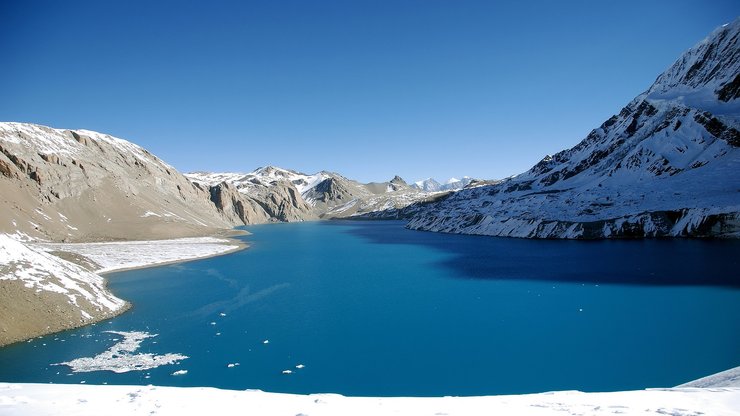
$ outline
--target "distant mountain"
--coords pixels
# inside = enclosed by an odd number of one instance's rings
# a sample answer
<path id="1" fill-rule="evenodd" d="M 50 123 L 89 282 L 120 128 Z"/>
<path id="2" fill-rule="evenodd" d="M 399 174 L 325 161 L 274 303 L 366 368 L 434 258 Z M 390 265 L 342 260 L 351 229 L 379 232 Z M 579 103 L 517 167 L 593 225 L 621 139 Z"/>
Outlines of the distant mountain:
<path id="1" fill-rule="evenodd" d="M 415 202 L 423 201 L 429 197 L 427 193 L 411 187 L 401 178 L 397 176 L 387 182 L 378 182 L 363 184 L 336 173 L 323 171 L 311 175 L 272 166 L 258 168 L 250 173 L 217 173 L 197 172 L 185 174 L 193 182 L 212 189 L 225 186 L 235 189 L 241 199 L 252 201 L 264 205 L 263 201 L 268 201 L 276 189 L 290 189 L 292 193 L 290 206 L 295 208 L 294 215 L 281 217 L 271 211 L 270 215 L 286 221 L 297 221 L 320 218 L 339 218 L 354 217 L 382 211 L 391 216 L 388 212 L 401 209 Z"/>
<path id="2" fill-rule="evenodd" d="M 527 172 L 494 184 L 461 190 L 442 201 L 428 206 L 415 215 L 408 225 L 411 229 L 502 236 L 550 238 L 586 238 L 664 236 L 740 236 L 740 101 L 740 49 L 738 45 L 740 18 L 732 23 L 717 29 L 707 38 L 686 52 L 645 91 L 574 147 L 544 158 Z"/>
<path id="3" fill-rule="evenodd" d="M 441 190 L 442 185 L 438 182 L 432 178 L 428 178 L 423 180 L 418 181 L 411 185 L 414 188 L 422 190 L 426 192 L 437 192 Z"/>
<path id="4" fill-rule="evenodd" d="M 411 186 L 411 187 L 428 192 L 435 192 L 456 190 L 463 188 L 473 181 L 473 179 L 465 175 L 462 179 L 451 178 L 443 184 L 438 182 L 432 178 L 429 178 L 415 182 Z"/>
<path id="5" fill-rule="evenodd" d="M 446 183 L 441 186 L 441 190 L 444 191 L 462 189 L 475 180 L 465 175 L 462 179 L 461 179 L 451 178 Z"/>

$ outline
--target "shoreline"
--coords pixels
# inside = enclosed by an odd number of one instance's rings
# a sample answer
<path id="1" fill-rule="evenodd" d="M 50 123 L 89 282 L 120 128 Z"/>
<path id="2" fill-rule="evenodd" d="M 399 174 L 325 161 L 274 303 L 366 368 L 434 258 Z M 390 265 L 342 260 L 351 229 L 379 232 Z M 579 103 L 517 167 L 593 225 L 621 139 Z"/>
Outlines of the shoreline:
<path id="1" fill-rule="evenodd" d="M 9 315 L 9 320 L 3 325 L 0 341 L 0 348 L 26 341 L 33 338 L 84 327 L 114 318 L 130 310 L 134 306 L 131 302 L 117 297 L 108 287 L 109 280 L 108 274 L 152 267 L 164 266 L 209 258 L 234 253 L 248 248 L 249 244 L 232 237 L 249 234 L 241 230 L 225 230 L 219 233 L 212 233 L 208 236 L 159 240 L 102 242 L 94 243 L 23 243 L 29 251 L 44 254 L 54 258 L 57 264 L 67 264 L 74 267 L 82 275 L 98 276 L 102 283 L 97 283 L 104 293 L 122 302 L 121 306 L 114 310 L 85 310 L 79 307 L 65 306 L 67 310 L 66 316 L 54 315 L 46 317 L 43 323 L 32 324 L 24 319 L 24 315 Z M 8 294 L 12 291 L 25 290 L 19 288 L 25 281 L 17 275 L 15 279 L 0 280 L 4 288 L 0 292 Z M 45 300 L 58 295 L 44 290 L 26 293 L 42 305 L 46 305 L 50 302 L 61 302 L 57 300 Z M 149 247 L 159 245 L 169 245 L 169 251 L 159 256 L 147 257 Z M 93 258 L 112 254 L 111 258 L 106 258 L 107 264 L 104 268 Z M 142 251 L 132 266 L 129 256 L 136 255 L 132 248 Z M 80 254 L 80 248 L 94 249 L 95 255 Z M 69 313 L 75 312 L 83 314 L 83 319 L 76 318 L 70 319 Z M 54 272 L 48 271 L 49 279 L 57 279 Z M 99 251 L 100 247 L 111 247 L 110 250 Z M 198 249 L 200 245 L 205 249 L 205 253 Z M 11 300 L 17 295 L 9 295 Z M 229 247 L 222 250 L 218 247 Z M 117 260 L 121 264 L 114 264 Z"/>
<path id="2" fill-rule="evenodd" d="M 220 256 L 230 254 L 247 249 L 251 246 L 249 244 L 232 238 L 222 238 L 225 240 L 229 240 L 229 244 L 233 244 L 237 247 L 222 252 L 187 258 L 162 262 L 152 263 L 136 266 L 119 268 L 110 270 L 102 270 L 104 271 L 94 272 L 99 275 L 104 276 L 115 273 L 141 269 L 171 265 L 181 263 L 186 263 L 192 261 L 201 260 Z M 165 242 L 169 240 L 161 240 Z M 106 280 L 106 287 L 107 285 L 107 278 Z M 228 243 L 224 243 L 225 246 Z"/>

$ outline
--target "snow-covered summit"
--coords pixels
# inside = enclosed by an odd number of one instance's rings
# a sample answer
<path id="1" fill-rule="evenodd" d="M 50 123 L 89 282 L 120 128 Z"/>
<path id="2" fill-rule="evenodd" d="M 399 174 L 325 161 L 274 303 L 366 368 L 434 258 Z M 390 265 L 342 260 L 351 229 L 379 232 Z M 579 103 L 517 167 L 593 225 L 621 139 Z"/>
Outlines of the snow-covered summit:
<path id="1" fill-rule="evenodd" d="M 468 176 L 463 176 L 462 179 L 452 178 L 449 179 L 443 183 L 441 183 L 430 177 L 426 179 L 414 182 L 411 186 L 426 192 L 438 192 L 455 190 L 463 188 L 474 180 Z"/>
<path id="2" fill-rule="evenodd" d="M 436 192 L 440 190 L 441 184 L 431 177 L 426 179 L 417 181 L 412 184 L 412 187 L 422 190 L 426 192 Z"/>
<path id="3" fill-rule="evenodd" d="M 328 173 L 322 172 L 311 175 L 304 174 L 293 170 L 281 168 L 273 166 L 267 166 L 258 168 L 251 172 L 245 173 L 222 173 L 196 172 L 185 174 L 192 181 L 214 186 L 224 181 L 241 189 L 247 189 L 253 185 L 264 186 L 269 186 L 275 182 L 280 181 L 290 182 L 301 193 L 303 193 L 328 177 Z"/>
<path id="4" fill-rule="evenodd" d="M 667 70 L 657 78 L 655 82 L 644 95 L 646 99 L 651 101 L 668 99 L 675 100 L 696 108 L 709 111 L 736 99 L 740 96 L 740 49 L 738 45 L 738 35 L 740 31 L 740 17 L 730 23 L 719 27 L 706 38 L 687 51 Z M 734 107 L 736 116 L 738 107 Z"/>

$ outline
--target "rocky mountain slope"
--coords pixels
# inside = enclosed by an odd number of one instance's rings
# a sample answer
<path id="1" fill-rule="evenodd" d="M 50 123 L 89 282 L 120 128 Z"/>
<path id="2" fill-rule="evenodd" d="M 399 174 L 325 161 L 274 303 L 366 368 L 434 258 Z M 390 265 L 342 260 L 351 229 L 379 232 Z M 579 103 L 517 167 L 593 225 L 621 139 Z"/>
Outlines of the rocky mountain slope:
<path id="1" fill-rule="evenodd" d="M 738 45 L 740 23 L 739 19 L 716 30 L 707 38 L 686 52 L 643 93 L 572 148 L 545 158 L 527 172 L 492 185 L 465 189 L 436 204 L 428 206 L 409 222 L 409 229 L 500 236 L 549 238 L 585 238 L 661 236 L 740 236 L 740 119 L 740 49 Z"/>
<path id="2" fill-rule="evenodd" d="M 23 123 L 0 123 L 0 233 L 13 234 L 20 238 L 59 241 L 85 241 L 131 239 L 164 238 L 209 234 L 217 229 L 230 228 L 237 223 L 218 210 L 210 198 L 209 190 L 196 186 L 172 167 L 139 146 L 111 136 L 86 130 L 64 130 Z"/>
<path id="3" fill-rule="evenodd" d="M 297 221 L 321 218 L 338 218 L 355 217 L 377 212 L 389 212 L 403 208 L 413 203 L 425 200 L 431 196 L 426 192 L 413 188 L 398 176 L 387 182 L 362 184 L 336 173 L 324 171 L 311 175 L 271 166 L 266 166 L 249 173 L 214 173 L 198 172 L 186 174 L 187 177 L 200 186 L 212 189 L 219 187 L 237 191 L 237 196 L 233 192 L 228 195 L 233 206 L 257 204 L 263 207 L 268 217 L 276 218 L 282 221 Z M 283 197 L 282 203 L 264 204 L 277 194 Z"/>

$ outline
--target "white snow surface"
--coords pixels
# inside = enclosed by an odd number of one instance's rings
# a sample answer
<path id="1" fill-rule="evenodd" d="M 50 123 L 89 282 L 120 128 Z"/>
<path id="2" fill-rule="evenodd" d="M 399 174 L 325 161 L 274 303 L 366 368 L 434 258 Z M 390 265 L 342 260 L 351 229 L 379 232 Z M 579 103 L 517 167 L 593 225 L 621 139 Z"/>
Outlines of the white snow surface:
<path id="1" fill-rule="evenodd" d="M 79 307 L 78 299 L 84 299 L 99 311 L 108 312 L 117 311 L 125 305 L 124 301 L 114 296 L 106 290 L 103 278 L 74 264 L 47 253 L 31 244 L 14 240 L 10 235 L 0 234 L 0 280 L 19 280 L 23 282 L 25 287 L 38 291 L 46 291 L 59 293 L 68 297 L 69 303 Z M 88 317 L 83 312 L 83 318 Z"/>
<path id="2" fill-rule="evenodd" d="M 164 240 L 136 241 L 93 243 L 37 243 L 33 245 L 46 252 L 57 251 L 72 252 L 88 258 L 101 266 L 95 273 L 104 273 L 113 271 L 154 265 L 207 257 L 227 252 L 236 249 L 237 245 L 230 244 L 229 240 L 210 237 L 195 237 Z"/>
<path id="3" fill-rule="evenodd" d="M 148 353 L 135 353 L 140 347 L 142 341 L 157 336 L 146 332 L 106 331 L 106 332 L 119 335 L 124 338 L 104 352 L 93 357 L 78 358 L 67 362 L 63 362 L 55 365 L 65 365 L 71 368 L 73 372 L 111 371 L 117 373 L 146 370 L 156 368 L 163 365 L 174 364 L 189 357 L 181 354 L 170 353 L 159 355 Z"/>
<path id="4" fill-rule="evenodd" d="M 341 416 L 424 415 L 530 415 L 534 416 L 557 415 L 670 415 L 679 416 L 702 415 L 725 416 L 740 414 L 740 388 L 682 388 L 600 393 L 584 393 L 576 391 L 566 391 L 534 394 L 499 396 L 414 398 L 410 397 L 347 397 L 335 394 L 321 394 L 301 395 L 263 392 L 258 390 L 235 391 L 201 387 L 187 388 L 148 386 L 111 386 L 0 383 L 0 413 L 6 416 L 35 415 L 119 415 L 142 414 L 183 416 L 208 414 L 229 415 L 258 415 L 262 416 L 283 415 Z"/>

